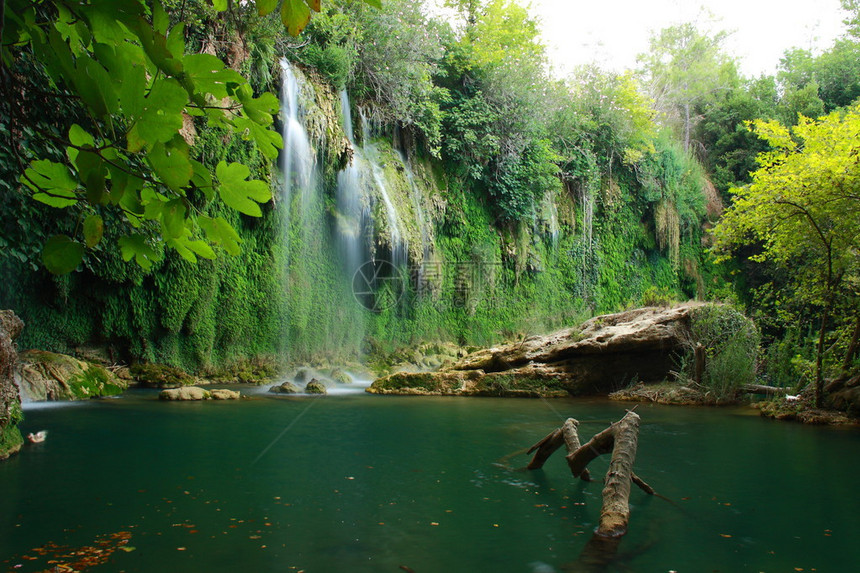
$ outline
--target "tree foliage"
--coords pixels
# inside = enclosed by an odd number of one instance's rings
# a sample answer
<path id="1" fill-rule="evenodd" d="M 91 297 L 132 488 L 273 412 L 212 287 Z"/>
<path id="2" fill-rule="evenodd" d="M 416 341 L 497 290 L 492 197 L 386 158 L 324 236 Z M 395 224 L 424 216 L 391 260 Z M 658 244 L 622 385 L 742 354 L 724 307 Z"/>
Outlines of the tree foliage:
<path id="1" fill-rule="evenodd" d="M 821 327 L 818 349 L 815 393 L 817 402 L 821 399 L 823 341 L 831 310 L 840 299 L 857 297 L 856 283 L 860 272 L 860 219 L 856 215 L 860 200 L 860 167 L 857 143 L 860 139 L 860 107 L 855 106 L 842 113 L 836 112 L 817 120 L 801 117 L 797 126 L 791 128 L 774 121 L 756 121 L 752 124 L 757 134 L 769 143 L 771 150 L 759 155 L 759 168 L 754 172 L 752 184 L 735 190 L 736 200 L 715 229 L 716 249 L 724 257 L 740 244 L 757 244 L 761 251 L 751 259 L 792 269 L 791 283 L 796 299 L 821 309 Z M 844 285 L 856 285 L 845 290 Z"/>

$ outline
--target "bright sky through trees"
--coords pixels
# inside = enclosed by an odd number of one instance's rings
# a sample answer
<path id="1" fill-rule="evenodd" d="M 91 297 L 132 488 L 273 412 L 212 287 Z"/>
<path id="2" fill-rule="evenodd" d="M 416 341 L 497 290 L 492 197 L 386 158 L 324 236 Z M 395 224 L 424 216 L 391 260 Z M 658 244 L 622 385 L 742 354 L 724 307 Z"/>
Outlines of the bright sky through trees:
<path id="1" fill-rule="evenodd" d="M 619 70 L 635 67 L 636 54 L 646 51 L 650 33 L 677 23 L 699 20 L 703 24 L 708 20 L 702 6 L 717 19 L 716 28 L 734 32 L 725 45 L 740 60 L 742 72 L 748 76 L 774 72 L 784 51 L 792 47 L 819 49 L 827 48 L 843 29 L 842 21 L 844 15 L 837 0 L 599 0 L 531 0 L 531 13 L 541 19 L 546 43 L 557 74 L 564 77 L 576 66 L 596 61 L 604 67 Z"/>

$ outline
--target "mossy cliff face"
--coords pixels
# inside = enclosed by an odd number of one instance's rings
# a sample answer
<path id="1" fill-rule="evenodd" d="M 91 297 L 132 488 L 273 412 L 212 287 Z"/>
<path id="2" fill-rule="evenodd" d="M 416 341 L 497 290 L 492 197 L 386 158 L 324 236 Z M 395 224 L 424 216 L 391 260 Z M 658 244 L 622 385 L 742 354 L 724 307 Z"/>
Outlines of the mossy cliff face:
<path id="1" fill-rule="evenodd" d="M 18 451 L 24 442 L 17 425 L 22 419 L 21 404 L 18 389 L 14 382 L 13 373 L 16 360 L 16 350 L 13 342 L 23 328 L 23 323 L 12 311 L 2 310 L 0 314 L 0 460 L 4 459 Z"/>

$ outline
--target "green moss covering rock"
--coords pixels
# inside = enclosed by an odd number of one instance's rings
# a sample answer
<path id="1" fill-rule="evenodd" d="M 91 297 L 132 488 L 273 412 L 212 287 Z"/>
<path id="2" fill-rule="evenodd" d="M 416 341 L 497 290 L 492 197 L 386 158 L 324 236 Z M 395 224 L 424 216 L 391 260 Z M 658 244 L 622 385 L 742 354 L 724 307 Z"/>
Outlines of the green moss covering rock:
<path id="1" fill-rule="evenodd" d="M 320 394 L 324 395 L 328 393 L 325 385 L 317 379 L 311 379 L 305 387 L 305 393 L 310 394 Z"/>
<path id="2" fill-rule="evenodd" d="M 302 392 L 301 388 L 295 384 L 289 381 L 287 381 L 279 385 L 274 385 L 270 387 L 269 391 L 270 393 L 291 394 L 297 394 Z"/>
<path id="3" fill-rule="evenodd" d="M 78 400 L 118 395 L 128 386 L 127 382 L 119 378 L 105 367 L 98 364 L 82 361 L 67 355 L 37 350 L 29 350 L 20 354 L 15 368 L 15 372 L 21 389 L 28 399 L 36 401 Z"/>
<path id="4" fill-rule="evenodd" d="M 159 388 L 173 388 L 192 385 L 196 383 L 196 379 L 182 370 L 164 364 L 144 363 L 138 363 L 130 366 L 130 372 L 137 384 L 144 387 Z"/>
<path id="5" fill-rule="evenodd" d="M 17 426 L 22 419 L 21 402 L 18 389 L 14 381 L 14 367 L 17 355 L 14 342 L 23 329 L 24 323 L 11 311 L 3 309 L 0 313 L 0 460 L 5 459 L 17 452 L 23 443 L 23 439 Z"/>

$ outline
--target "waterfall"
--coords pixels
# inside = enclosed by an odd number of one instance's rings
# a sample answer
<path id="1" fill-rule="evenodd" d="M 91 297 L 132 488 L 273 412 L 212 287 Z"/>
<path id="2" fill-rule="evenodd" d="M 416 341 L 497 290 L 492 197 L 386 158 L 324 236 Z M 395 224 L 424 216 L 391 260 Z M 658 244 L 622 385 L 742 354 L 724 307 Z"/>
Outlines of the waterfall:
<path id="1" fill-rule="evenodd" d="M 351 162 L 337 175 L 337 206 L 336 223 L 339 246 L 346 276 L 351 277 L 362 262 L 362 230 L 368 213 L 364 212 L 361 206 L 361 173 L 359 165 L 363 161 L 360 150 L 355 144 L 350 105 L 347 93 L 345 89 L 340 92 L 340 100 L 345 132 L 348 140 L 353 148 L 353 156 Z"/>
<path id="2" fill-rule="evenodd" d="M 408 261 L 408 246 L 397 209 L 391 197 L 383 168 L 379 151 L 371 141 L 370 123 L 365 115 L 361 114 L 362 145 L 358 146 L 355 142 L 350 106 L 347 93 L 343 90 L 340 95 L 345 132 L 353 148 L 353 157 L 351 163 L 338 174 L 337 205 L 337 224 L 340 246 L 346 269 L 354 271 L 361 263 L 363 231 L 372 225 L 371 214 L 364 206 L 376 201 L 382 202 L 390 248 L 388 261 L 397 268 L 403 268 Z M 364 196 L 366 188 L 374 197 Z"/>
<path id="3" fill-rule="evenodd" d="M 289 62 L 282 58 L 280 62 L 282 73 L 281 104 L 282 129 L 284 146 L 281 156 L 281 167 L 284 178 L 282 194 L 288 210 L 292 201 L 294 189 L 302 191 L 302 205 L 306 207 L 311 200 L 315 189 L 315 164 L 314 155 L 307 132 L 301 120 L 299 100 L 300 86 Z"/>

